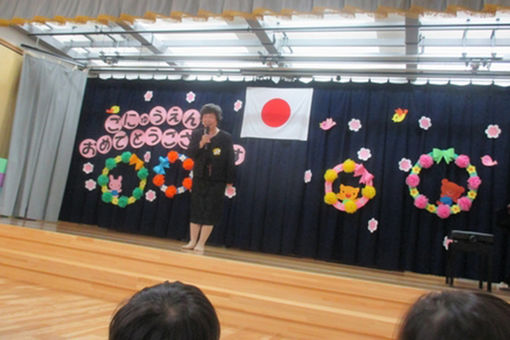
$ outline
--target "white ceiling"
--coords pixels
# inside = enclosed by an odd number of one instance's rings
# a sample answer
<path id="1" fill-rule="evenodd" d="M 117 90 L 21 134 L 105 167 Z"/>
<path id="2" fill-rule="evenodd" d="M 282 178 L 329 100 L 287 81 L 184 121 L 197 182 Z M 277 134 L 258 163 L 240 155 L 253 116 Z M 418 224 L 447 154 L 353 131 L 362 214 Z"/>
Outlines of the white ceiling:
<path id="1" fill-rule="evenodd" d="M 32 22 L 18 26 L 19 30 L 34 40 L 34 46 L 50 47 L 55 53 L 70 59 L 89 69 L 91 75 L 110 74 L 147 74 L 157 76 L 169 76 L 262 77 L 269 76 L 293 78 L 302 77 L 382 77 L 398 77 L 406 79 L 510 79 L 510 14 L 501 13 L 491 16 L 474 16 L 467 12 L 450 17 L 446 15 L 422 15 L 416 20 L 395 13 L 381 19 L 369 14 L 343 15 L 339 14 L 272 16 L 263 16 L 258 19 L 232 18 L 187 19 L 177 20 L 169 18 L 152 20 L 138 19 L 132 22 L 120 20 L 106 24 L 95 22 L 82 23 Z"/>

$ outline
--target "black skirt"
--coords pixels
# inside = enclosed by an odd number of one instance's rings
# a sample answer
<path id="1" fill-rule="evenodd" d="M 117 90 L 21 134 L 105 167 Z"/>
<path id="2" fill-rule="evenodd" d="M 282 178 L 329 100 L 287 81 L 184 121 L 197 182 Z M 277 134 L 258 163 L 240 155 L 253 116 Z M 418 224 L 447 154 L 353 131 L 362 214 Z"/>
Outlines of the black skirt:
<path id="1" fill-rule="evenodd" d="M 191 192 L 191 201 L 190 222 L 203 225 L 215 225 L 220 223 L 223 215 L 224 199 L 224 195 L 226 184 L 223 182 L 211 181 L 197 178 L 193 180 L 193 184 Z"/>

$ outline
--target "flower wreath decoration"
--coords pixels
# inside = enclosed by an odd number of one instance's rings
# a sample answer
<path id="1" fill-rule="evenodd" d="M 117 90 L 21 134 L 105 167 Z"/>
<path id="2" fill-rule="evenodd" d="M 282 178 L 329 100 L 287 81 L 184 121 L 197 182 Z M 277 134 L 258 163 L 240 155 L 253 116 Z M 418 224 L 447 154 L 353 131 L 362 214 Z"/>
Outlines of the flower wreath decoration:
<path id="1" fill-rule="evenodd" d="M 111 203 L 120 207 L 123 208 L 133 203 L 142 197 L 147 180 L 148 174 L 147 168 L 145 168 L 144 163 L 137 155 L 130 152 L 125 152 L 113 158 L 107 158 L 105 162 L 105 166 L 102 171 L 102 173 L 98 178 L 97 183 L 101 186 L 102 196 L 102 201 L 106 203 Z M 108 174 L 113 169 L 121 162 L 124 163 L 129 163 L 129 165 L 134 165 L 134 167 L 137 172 L 137 176 L 140 180 L 138 185 L 132 192 L 131 196 L 128 197 L 124 195 L 120 196 L 115 195 L 108 187 L 109 179 Z"/>
<path id="2" fill-rule="evenodd" d="M 165 168 L 169 168 L 171 163 L 172 164 L 179 160 L 180 160 L 182 164 L 182 168 L 187 171 L 191 171 L 193 169 L 194 163 L 192 159 L 183 154 L 181 154 L 175 151 L 169 151 L 166 157 L 159 157 L 160 164 L 156 166 L 152 169 L 158 174 L 153 178 L 153 184 L 158 187 L 164 192 L 166 197 L 173 198 L 176 194 L 180 194 L 185 192 L 186 190 L 190 190 L 192 186 L 192 178 L 191 174 L 182 180 L 182 185 L 178 187 L 174 185 L 169 186 L 165 185 Z"/>
<path id="3" fill-rule="evenodd" d="M 411 197 L 413 197 L 415 206 L 420 209 L 425 209 L 443 219 L 447 218 L 452 214 L 456 214 L 462 211 L 469 211 L 472 205 L 473 200 L 477 197 L 477 190 L 482 182 L 476 171 L 476 167 L 470 163 L 470 158 L 466 155 L 457 155 L 452 147 L 445 150 L 434 148 L 431 153 L 421 155 L 409 174 L 406 179 L 406 184 L 408 185 Z M 439 163 L 443 160 L 448 164 L 453 161 L 459 168 L 465 168 L 469 175 L 467 182 L 469 190 L 465 196 L 458 198 L 456 203 L 451 205 L 444 203 L 437 205 L 429 202 L 428 198 L 419 192 L 417 188 L 420 182 L 419 175 L 422 169 L 431 167 L 434 163 Z"/>
<path id="4" fill-rule="evenodd" d="M 337 209 L 351 214 L 356 212 L 360 208 L 361 208 L 371 199 L 375 196 L 376 192 L 375 188 L 373 186 L 373 180 L 374 176 L 366 170 L 363 164 L 356 164 L 352 159 L 346 159 L 343 163 L 336 165 L 333 169 L 329 169 L 324 173 L 325 185 L 325 190 L 324 203 L 331 205 Z M 338 178 L 338 174 L 342 172 L 350 173 L 354 172 L 354 177 L 360 177 L 359 182 L 361 184 L 365 184 L 361 191 L 362 197 L 355 199 L 345 199 L 341 201 L 338 199 L 337 194 L 332 189 L 334 181 Z"/>

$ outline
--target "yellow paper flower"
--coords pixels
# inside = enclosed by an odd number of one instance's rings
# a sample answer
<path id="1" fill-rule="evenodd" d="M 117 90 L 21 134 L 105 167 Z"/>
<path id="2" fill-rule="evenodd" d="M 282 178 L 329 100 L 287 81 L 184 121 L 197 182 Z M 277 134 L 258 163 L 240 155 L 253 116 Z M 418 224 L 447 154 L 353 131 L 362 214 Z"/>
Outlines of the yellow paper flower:
<path id="1" fill-rule="evenodd" d="M 411 190 L 410 188 L 410 194 L 414 199 L 419 193 L 419 192 L 416 188 L 412 188 Z"/>
<path id="2" fill-rule="evenodd" d="M 477 197 L 477 192 L 472 190 L 470 190 L 467 195 L 469 198 L 474 199 Z"/>
<path id="3" fill-rule="evenodd" d="M 374 187 L 368 185 L 362 189 L 362 196 L 367 197 L 365 198 L 371 199 L 376 195 L 376 191 Z"/>
<path id="4" fill-rule="evenodd" d="M 325 172 L 324 179 L 328 182 L 333 182 L 338 178 L 338 174 L 333 169 L 329 169 Z"/>
<path id="5" fill-rule="evenodd" d="M 476 172 L 476 168 L 472 165 L 471 165 L 467 167 L 467 172 L 470 174 Z"/>
<path id="6" fill-rule="evenodd" d="M 343 171 L 347 173 L 353 172 L 355 169 L 356 163 L 350 159 L 347 159 L 343 164 Z"/>
<path id="7" fill-rule="evenodd" d="M 329 192 L 325 194 L 324 198 L 324 202 L 331 205 L 335 204 L 338 200 L 334 192 Z"/>
<path id="8" fill-rule="evenodd" d="M 421 172 L 421 168 L 419 166 L 415 166 L 412 168 L 412 172 L 416 174 L 419 174 Z"/>
<path id="9" fill-rule="evenodd" d="M 426 210 L 432 213 L 435 213 L 437 208 L 436 206 L 432 204 L 428 204 L 426 209 L 428 209 Z"/>
<path id="10" fill-rule="evenodd" d="M 352 214 L 352 213 L 356 212 L 357 208 L 356 203 L 350 200 L 347 200 L 344 205 L 345 212 Z"/>
<path id="11" fill-rule="evenodd" d="M 451 212 L 455 214 L 459 213 L 461 209 L 460 208 L 458 204 L 456 204 L 451 207 Z"/>

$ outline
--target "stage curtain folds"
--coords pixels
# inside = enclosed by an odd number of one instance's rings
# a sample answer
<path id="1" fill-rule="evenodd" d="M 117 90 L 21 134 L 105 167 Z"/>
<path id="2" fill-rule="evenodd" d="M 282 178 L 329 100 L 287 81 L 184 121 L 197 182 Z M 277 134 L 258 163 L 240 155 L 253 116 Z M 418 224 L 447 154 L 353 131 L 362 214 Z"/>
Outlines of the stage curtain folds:
<path id="1" fill-rule="evenodd" d="M 255 15 L 273 14 L 278 15 L 287 15 L 295 13 L 321 14 L 325 12 L 340 12 L 351 14 L 358 12 L 376 13 L 383 15 L 392 12 L 405 12 L 414 15 L 427 11 L 448 13 L 450 15 L 454 14 L 459 10 L 466 10 L 493 14 L 496 10 L 510 7 L 510 0 L 408 0 L 379 0 L 375 1 L 359 0 L 287 0 L 283 1 L 261 0 L 153 0 L 146 1 L 128 0 L 25 0 L 10 1 L 3 0 L 0 4 L 0 24 L 5 25 L 33 20 L 38 21 L 53 20 L 62 21 L 111 20 L 122 18 L 128 18 L 143 17 L 153 19 L 157 16 L 179 18 L 184 17 L 198 17 L 221 16 L 230 17 L 234 15 L 251 17 Z"/>
<path id="2" fill-rule="evenodd" d="M 274 83 L 270 81 L 249 83 L 136 80 L 108 80 L 90 79 L 87 85 L 67 188 L 61 211 L 61 220 L 97 225 L 126 232 L 166 237 L 184 241 L 188 238 L 189 192 L 168 199 L 152 181 L 155 175 L 154 168 L 169 150 L 160 145 L 135 148 L 131 146 L 86 158 L 80 155 L 79 144 L 86 139 L 97 139 L 105 135 L 105 120 L 112 115 L 104 111 L 115 105 L 120 106 L 120 114 L 133 110 L 140 114 L 151 112 L 158 105 L 167 110 L 178 105 L 183 111 L 198 109 L 205 103 L 214 102 L 222 106 L 225 116 L 219 127 L 231 133 L 235 144 L 241 145 L 246 151 L 244 162 L 235 168 L 237 195 L 231 199 L 225 198 L 226 209 L 222 223 L 216 226 L 210 240 L 213 244 L 270 253 L 295 255 L 363 266 L 437 274 L 444 274 L 446 254 L 443 244 L 444 238 L 453 228 L 495 233 L 496 242 L 494 279 L 502 279 L 510 269 L 509 236 L 496 225 L 495 213 L 510 201 L 510 161 L 507 151 L 510 147 L 508 103 L 510 99 L 508 89 L 495 86 L 450 86 L 396 84 Z M 415 207 L 405 181 L 409 173 L 399 170 L 399 161 L 404 157 L 414 164 L 422 154 L 431 152 L 434 148 L 445 149 L 454 148 L 456 153 L 469 156 L 483 182 L 470 212 L 461 212 L 446 219 Z M 307 141 L 278 140 L 254 138 L 240 138 L 247 86 L 282 87 L 310 87 L 314 89 Z M 157 198 L 153 201 L 146 195 L 124 208 L 103 202 L 100 185 L 87 186 L 98 180 L 109 158 L 121 155 L 125 151 L 134 152 L 141 160 L 148 154 L 151 158 L 145 163 L 150 175 L 144 192 L 155 191 Z M 324 172 L 349 158 L 361 164 L 374 175 L 375 197 L 354 214 L 348 214 L 324 203 Z M 443 161 L 421 172 L 419 190 L 434 202 L 440 198 L 441 179 L 446 178 L 466 188 L 468 176 L 467 170 Z M 115 176 L 123 175 L 122 194 L 129 196 L 140 181 L 129 164 L 121 164 L 110 173 Z M 477 276 L 477 257 L 468 257 L 464 262 L 459 261 L 458 273 L 470 277 Z M 339 184 L 360 187 L 359 178 L 343 172 L 334 184 L 334 191 L 339 192 Z M 171 172 L 180 169 L 172 164 L 167 171 L 165 185 L 180 183 L 180 177 Z M 498 124 L 502 131 L 498 139 L 488 138 L 485 131 L 491 124 Z M 396 108 L 409 109 L 407 117 L 400 123 L 393 122 L 392 117 Z M 429 117 L 433 125 L 427 130 L 421 129 L 417 121 L 423 116 Z M 330 117 L 338 124 L 325 132 L 318 125 Z M 489 154 L 499 165 L 492 167 L 482 165 L 481 158 Z M 360 120 L 361 128 L 357 133 L 348 128 L 352 118 Z M 363 162 L 358 154 L 361 148 L 369 149 L 372 156 Z M 368 223 L 372 218 L 378 221 L 378 229 L 372 233 L 368 229 Z M 170 126 L 166 123 L 158 126 L 162 131 L 168 128 L 183 129 L 182 125 Z M 310 183 L 304 183 L 305 170 L 311 170 L 312 176 Z M 190 91 L 196 95 L 194 102 L 185 101 Z M 143 98 L 148 90 L 154 94 L 149 102 Z M 235 112 L 236 101 L 243 103 L 243 109 Z M 92 172 L 83 170 L 88 162 L 94 166 Z M 149 126 L 138 126 L 137 129 L 147 130 Z M 172 149 L 182 152 L 178 144 Z"/>
<path id="3" fill-rule="evenodd" d="M 57 221 L 64 192 L 80 111 L 87 76 L 85 72 L 72 70 L 69 66 L 26 54 L 24 58 L 22 68 L 9 151 L 9 160 L 7 168 L 4 187 L 0 194 L 0 214 L 42 220 Z"/>

